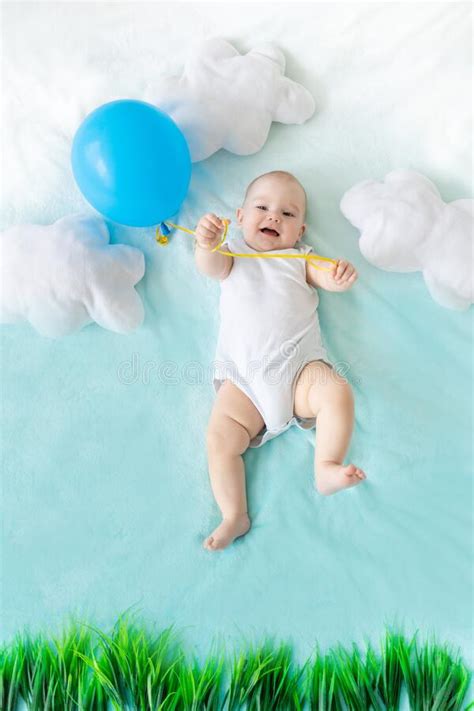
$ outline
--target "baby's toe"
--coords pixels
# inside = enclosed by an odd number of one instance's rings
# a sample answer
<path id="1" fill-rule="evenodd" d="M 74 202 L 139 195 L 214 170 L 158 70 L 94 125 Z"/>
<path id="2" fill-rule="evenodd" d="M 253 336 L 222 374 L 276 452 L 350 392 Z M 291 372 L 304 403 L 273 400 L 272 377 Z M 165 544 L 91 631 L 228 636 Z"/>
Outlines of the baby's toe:
<path id="1" fill-rule="evenodd" d="M 220 539 L 210 535 L 209 539 L 208 550 L 212 550 L 213 551 L 218 550 L 222 547 L 220 544 Z"/>
<path id="2" fill-rule="evenodd" d="M 204 548 L 208 549 L 212 546 L 211 545 L 213 539 L 211 535 L 204 540 L 203 545 Z"/>
<path id="3" fill-rule="evenodd" d="M 343 467 L 344 474 L 349 477 L 355 475 L 357 472 L 357 468 L 352 464 L 346 465 L 348 466 Z"/>

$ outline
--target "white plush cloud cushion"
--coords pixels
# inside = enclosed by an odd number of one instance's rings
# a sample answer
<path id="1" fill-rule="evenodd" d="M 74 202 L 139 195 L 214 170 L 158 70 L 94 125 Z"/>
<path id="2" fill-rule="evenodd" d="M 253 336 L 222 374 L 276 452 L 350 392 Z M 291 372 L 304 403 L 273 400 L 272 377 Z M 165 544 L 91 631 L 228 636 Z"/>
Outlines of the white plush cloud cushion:
<path id="1" fill-rule="evenodd" d="M 182 130 L 188 142 L 193 162 L 203 160 L 222 148 L 239 155 L 247 155 L 259 151 L 266 141 L 272 121 L 301 124 L 314 114 L 315 104 L 310 93 L 301 85 L 284 76 L 285 60 L 283 53 L 271 43 L 265 43 L 257 46 L 243 56 L 227 41 L 214 37 L 196 45 L 192 50 L 186 62 L 182 75 L 164 79 L 159 84 L 155 98 L 156 105 L 172 117 Z"/>
<path id="2" fill-rule="evenodd" d="M 466 310 L 474 301 L 473 294 L 473 211 L 474 201 L 470 199 L 460 199 L 447 204 L 443 201 L 435 185 L 427 178 L 415 172 L 406 170 L 397 170 L 387 174 L 383 182 L 368 180 L 358 183 L 344 194 L 340 204 L 341 212 L 361 232 L 359 246 L 363 255 L 371 264 L 385 270 L 403 272 L 422 271 L 426 285 L 433 299 L 443 306 L 454 309 Z"/>
<path id="3" fill-rule="evenodd" d="M 145 268 L 144 257 L 140 250 L 126 245 L 110 245 L 107 226 L 102 219 L 90 216 L 72 215 L 45 226 L 25 224 L 12 227 L 1 233 L 1 268 L 2 286 L 0 302 L 0 322 L 11 324 L 26 319 L 42 335 L 52 337 L 64 336 L 93 321 L 106 328 L 124 334 L 130 332 L 141 324 L 144 316 L 143 304 L 134 286 L 143 276 Z"/>

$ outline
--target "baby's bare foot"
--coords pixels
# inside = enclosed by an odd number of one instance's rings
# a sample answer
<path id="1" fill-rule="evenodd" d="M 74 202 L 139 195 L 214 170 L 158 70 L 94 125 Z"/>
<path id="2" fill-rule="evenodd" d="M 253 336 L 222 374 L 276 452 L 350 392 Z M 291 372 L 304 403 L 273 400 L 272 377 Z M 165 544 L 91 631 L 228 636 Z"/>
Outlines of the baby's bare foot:
<path id="1" fill-rule="evenodd" d="M 358 468 L 353 464 L 345 465 L 330 461 L 324 461 L 317 464 L 316 487 L 320 494 L 325 495 L 330 495 L 338 491 L 355 486 L 366 479 L 366 475 L 362 469 Z"/>
<path id="2" fill-rule="evenodd" d="M 250 520 L 247 513 L 233 517 L 224 518 L 222 522 L 203 542 L 203 547 L 212 551 L 224 549 L 238 537 L 244 535 L 250 529 Z"/>

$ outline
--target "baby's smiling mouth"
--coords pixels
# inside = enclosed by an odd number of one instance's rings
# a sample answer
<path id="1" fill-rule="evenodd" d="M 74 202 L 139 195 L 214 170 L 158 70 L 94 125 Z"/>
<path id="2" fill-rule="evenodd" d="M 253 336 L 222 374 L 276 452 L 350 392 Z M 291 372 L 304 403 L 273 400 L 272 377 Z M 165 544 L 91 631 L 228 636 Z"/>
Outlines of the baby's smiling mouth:
<path id="1" fill-rule="evenodd" d="M 275 230 L 274 229 L 265 227 L 260 230 L 262 232 L 265 234 L 271 235 L 274 236 L 279 236 L 279 233 Z"/>

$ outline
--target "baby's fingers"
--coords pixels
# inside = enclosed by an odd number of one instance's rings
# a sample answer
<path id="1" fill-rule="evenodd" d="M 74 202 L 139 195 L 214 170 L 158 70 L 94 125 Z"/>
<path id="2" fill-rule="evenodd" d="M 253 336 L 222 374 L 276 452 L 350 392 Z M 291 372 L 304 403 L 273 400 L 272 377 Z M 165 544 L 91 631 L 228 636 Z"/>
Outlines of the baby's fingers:
<path id="1" fill-rule="evenodd" d="M 350 276 L 337 280 L 337 285 L 342 288 L 350 288 L 355 282 L 357 278 L 357 273 L 354 271 Z"/>
<path id="2" fill-rule="evenodd" d="M 344 260 L 338 260 L 336 268 L 336 271 L 334 276 L 336 280 L 340 279 L 342 276 L 345 270 L 348 265 L 348 262 Z"/>
<path id="3" fill-rule="evenodd" d="M 199 230 L 205 230 L 215 235 L 216 235 L 222 230 L 223 226 L 222 224 L 216 224 L 216 221 L 207 218 L 203 218 L 200 222 L 198 226 Z"/>
<path id="4" fill-rule="evenodd" d="M 209 213 L 205 216 L 204 220 L 205 219 L 212 225 L 219 229 L 223 228 L 223 224 L 219 217 L 217 216 L 213 213 Z"/>
<path id="5" fill-rule="evenodd" d="M 196 232 L 196 237 L 199 241 L 204 243 L 211 242 L 216 239 L 216 233 L 214 229 L 210 230 L 209 228 L 200 225 L 198 230 Z"/>
<path id="6" fill-rule="evenodd" d="M 357 275 L 355 268 L 349 263 L 345 261 L 345 266 L 339 272 L 335 279 L 339 283 L 348 281 L 354 274 Z"/>
<path id="7" fill-rule="evenodd" d="M 339 280 L 339 281 L 344 282 L 348 281 L 352 276 L 355 270 L 350 266 L 345 269 L 345 270 Z"/>
<path id="8" fill-rule="evenodd" d="M 232 221 L 226 218 L 221 218 L 213 214 L 209 217 L 212 217 L 211 221 L 218 229 L 222 229 L 224 227 L 225 223 L 225 222 L 230 223 Z"/>

